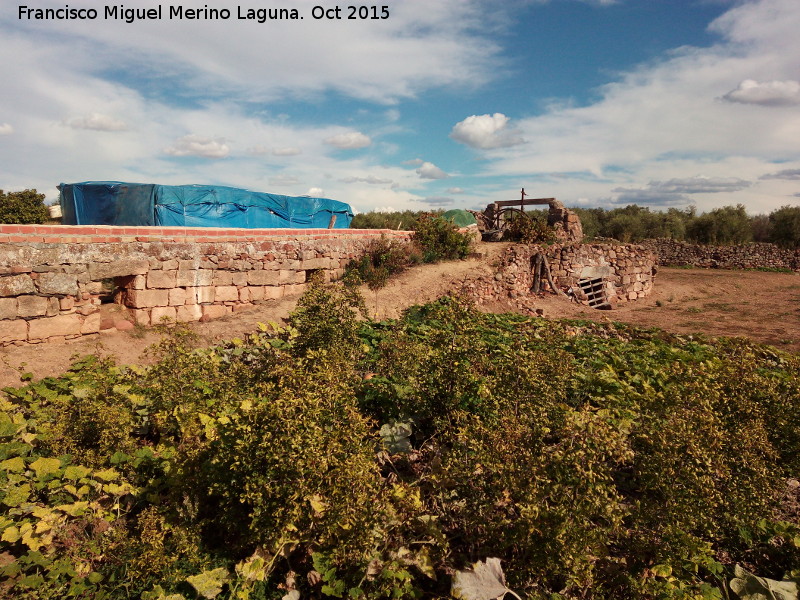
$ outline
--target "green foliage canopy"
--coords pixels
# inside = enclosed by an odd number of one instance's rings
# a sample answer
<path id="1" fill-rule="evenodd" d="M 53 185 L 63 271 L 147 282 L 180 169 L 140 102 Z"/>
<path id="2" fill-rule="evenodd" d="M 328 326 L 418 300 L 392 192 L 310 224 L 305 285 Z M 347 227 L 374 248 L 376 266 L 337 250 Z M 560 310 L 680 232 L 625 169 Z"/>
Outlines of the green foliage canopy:
<path id="1" fill-rule="evenodd" d="M 6 193 L 0 190 L 0 223 L 11 224 L 36 224 L 45 222 L 49 217 L 49 212 L 47 208 L 44 204 L 45 194 L 38 194 L 36 190 L 26 190 L 18 192 L 12 192 Z"/>

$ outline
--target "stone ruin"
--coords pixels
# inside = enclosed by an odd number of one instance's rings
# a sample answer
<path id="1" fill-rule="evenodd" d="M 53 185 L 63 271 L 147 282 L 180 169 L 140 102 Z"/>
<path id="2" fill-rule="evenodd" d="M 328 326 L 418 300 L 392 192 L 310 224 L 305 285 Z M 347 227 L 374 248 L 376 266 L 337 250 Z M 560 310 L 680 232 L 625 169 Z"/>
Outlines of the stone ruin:
<path id="1" fill-rule="evenodd" d="M 478 227 L 486 240 L 493 241 L 498 241 L 502 239 L 505 226 L 507 219 L 519 214 L 524 215 L 526 206 L 537 205 L 548 205 L 548 214 L 547 225 L 553 229 L 557 243 L 581 243 L 584 237 L 581 223 L 578 215 L 564 206 L 561 202 L 554 198 L 527 198 L 523 187 L 521 191 L 521 197 L 519 201 L 500 201 L 489 204 L 482 212 L 470 211 L 475 217 L 478 223 Z"/>

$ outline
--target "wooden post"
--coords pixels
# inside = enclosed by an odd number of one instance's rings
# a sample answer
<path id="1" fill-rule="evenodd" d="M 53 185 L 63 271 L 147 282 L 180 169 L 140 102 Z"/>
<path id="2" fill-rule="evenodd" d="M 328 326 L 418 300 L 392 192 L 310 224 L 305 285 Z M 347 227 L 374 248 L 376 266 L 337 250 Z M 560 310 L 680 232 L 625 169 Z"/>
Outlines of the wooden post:
<path id="1" fill-rule="evenodd" d="M 337 217 L 336 215 L 332 215 L 328 226 L 328 229 L 333 229 L 337 219 Z"/>

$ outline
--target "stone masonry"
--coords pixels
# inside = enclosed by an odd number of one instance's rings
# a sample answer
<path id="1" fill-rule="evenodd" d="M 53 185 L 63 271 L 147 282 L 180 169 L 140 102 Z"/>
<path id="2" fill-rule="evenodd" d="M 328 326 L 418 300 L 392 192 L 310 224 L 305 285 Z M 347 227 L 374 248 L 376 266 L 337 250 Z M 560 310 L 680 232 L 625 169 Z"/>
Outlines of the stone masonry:
<path id="1" fill-rule="evenodd" d="M 705 268 L 736 269 L 789 269 L 800 272 L 800 249 L 785 249 L 769 243 L 755 243 L 725 246 L 696 244 L 670 239 L 651 239 L 640 243 L 658 255 L 660 265 L 669 266 L 689 266 Z"/>
<path id="2" fill-rule="evenodd" d="M 584 279 L 603 279 L 606 297 L 611 305 L 633 301 L 647 296 L 652 292 L 656 270 L 656 256 L 643 246 L 630 244 L 556 244 L 548 246 L 518 244 L 509 247 L 501 258 L 493 276 L 480 278 L 466 283 L 465 289 L 480 302 L 486 302 L 524 299 L 530 295 L 533 282 L 533 260 L 536 254 L 542 252 L 548 261 L 553 279 L 557 287 L 577 301 L 585 303 L 587 299 L 581 293 L 578 282 Z"/>
<path id="3" fill-rule="evenodd" d="M 207 228 L 183 228 L 82 226 L 0 225 L 0 345 L 43 342 L 89 336 L 114 325 L 102 322 L 100 310 L 103 294 L 115 289 L 115 301 L 126 307 L 132 320 L 148 327 L 165 321 L 197 321 L 213 319 L 254 304 L 302 293 L 312 275 L 318 272 L 328 281 L 342 276 L 346 264 L 362 254 L 369 241 L 383 235 L 407 241 L 411 232 L 380 230 L 239 230 Z"/>

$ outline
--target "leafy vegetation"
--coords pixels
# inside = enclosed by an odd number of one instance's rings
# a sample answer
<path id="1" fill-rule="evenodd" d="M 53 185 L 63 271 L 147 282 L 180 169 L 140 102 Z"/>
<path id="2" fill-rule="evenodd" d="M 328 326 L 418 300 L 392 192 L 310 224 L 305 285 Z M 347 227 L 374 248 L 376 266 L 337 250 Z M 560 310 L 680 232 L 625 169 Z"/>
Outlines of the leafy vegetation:
<path id="1" fill-rule="evenodd" d="M 357 274 L 361 281 L 365 282 L 369 288 L 376 291 L 384 287 L 389 277 L 398 274 L 414 264 L 439 262 L 439 261 L 465 258 L 471 250 L 471 237 L 459 231 L 457 226 L 433 213 L 418 214 L 413 226 L 414 236 L 410 242 L 401 242 L 384 238 L 371 241 L 360 259 L 352 262 L 348 266 L 348 272 Z"/>
<path id="2" fill-rule="evenodd" d="M 0 223 L 9 224 L 34 224 L 43 223 L 49 219 L 49 211 L 44 204 L 45 194 L 38 194 L 36 190 L 28 190 L 5 193 L 0 189 Z"/>
<path id="3" fill-rule="evenodd" d="M 286 327 L 264 326 L 260 332 L 211 349 L 198 349 L 181 329 L 161 343 L 155 365 L 134 369 L 87 357 L 65 375 L 6 389 L 0 409 L 0 596 L 35 599 L 68 597 L 154 600 L 204 598 L 430 598 L 498 592 L 538 599 L 734 598 L 726 582 L 736 575 L 738 590 L 752 589 L 744 569 L 768 582 L 800 576 L 800 533 L 796 489 L 786 483 L 800 472 L 800 357 L 740 340 L 716 342 L 611 324 L 548 321 L 513 315 L 482 314 L 462 298 L 448 298 L 410 310 L 398 322 L 365 321 L 362 299 L 349 287 L 315 282 Z"/>

